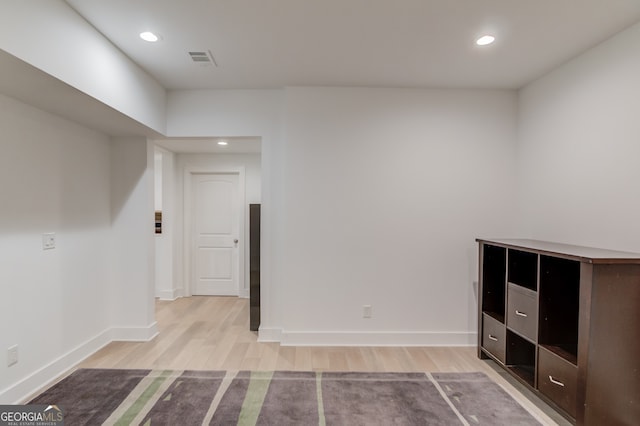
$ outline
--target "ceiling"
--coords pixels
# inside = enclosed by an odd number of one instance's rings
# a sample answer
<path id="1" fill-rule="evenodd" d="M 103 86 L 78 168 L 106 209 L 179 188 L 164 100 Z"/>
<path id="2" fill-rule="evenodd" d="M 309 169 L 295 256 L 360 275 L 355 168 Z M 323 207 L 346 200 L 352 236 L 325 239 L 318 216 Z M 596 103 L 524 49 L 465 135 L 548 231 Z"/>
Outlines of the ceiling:
<path id="1" fill-rule="evenodd" d="M 160 139 L 153 141 L 159 146 L 173 152 L 189 154 L 200 154 L 204 153 L 211 154 L 254 154 L 261 153 L 261 138 L 257 137 L 227 137 L 223 138 L 172 138 Z M 218 145 L 218 141 L 224 141 L 228 144 L 224 146 Z"/>
<path id="2" fill-rule="evenodd" d="M 640 0 L 273 0 L 66 0 L 72 7 L 127 55 L 168 89 L 232 89 L 279 88 L 289 86 L 338 86 L 484 88 L 518 88 L 580 53 L 640 20 Z M 191 60 L 188 51 L 210 51 L 218 65 L 200 66 Z M 148 29 L 162 36 L 161 41 L 151 44 L 141 40 L 137 34 Z M 475 39 L 486 32 L 498 38 L 491 46 L 479 47 L 474 44 Z"/>

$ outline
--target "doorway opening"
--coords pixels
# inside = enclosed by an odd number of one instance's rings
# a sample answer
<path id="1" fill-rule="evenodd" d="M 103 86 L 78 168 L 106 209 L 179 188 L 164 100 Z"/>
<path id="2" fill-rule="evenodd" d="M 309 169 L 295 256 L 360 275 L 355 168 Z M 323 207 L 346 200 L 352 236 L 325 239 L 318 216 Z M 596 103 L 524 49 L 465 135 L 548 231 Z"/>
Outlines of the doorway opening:
<path id="1" fill-rule="evenodd" d="M 197 295 L 220 295 L 250 298 L 249 204 L 261 204 L 262 149 L 260 137 L 216 137 L 212 138 L 170 138 L 154 141 L 159 150 L 163 153 L 161 166 L 162 210 L 162 236 L 169 236 L 171 249 L 159 250 L 156 243 L 156 296 L 162 299 L 172 299 Z M 167 272 L 160 271 L 159 265 L 172 265 L 171 277 L 167 280 Z"/>

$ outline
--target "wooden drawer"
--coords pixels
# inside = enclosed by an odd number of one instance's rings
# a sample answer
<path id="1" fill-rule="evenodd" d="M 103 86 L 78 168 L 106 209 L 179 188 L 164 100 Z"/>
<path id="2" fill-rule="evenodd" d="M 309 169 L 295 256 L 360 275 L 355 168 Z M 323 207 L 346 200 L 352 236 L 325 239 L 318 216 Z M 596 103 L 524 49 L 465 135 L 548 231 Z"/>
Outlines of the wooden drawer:
<path id="1" fill-rule="evenodd" d="M 503 363 L 505 362 L 506 334 L 506 329 L 504 324 L 498 321 L 487 314 L 483 314 L 482 343 L 482 347 L 485 349 Z"/>
<path id="2" fill-rule="evenodd" d="M 509 283 L 508 288 L 507 317 L 507 326 L 514 331 L 534 342 L 537 342 L 537 331 L 538 313 L 536 295 L 534 291 Z"/>
<path id="3" fill-rule="evenodd" d="M 577 407 L 577 366 L 545 349 L 544 347 L 539 347 L 538 370 L 538 388 L 540 392 L 549 398 L 574 418 L 576 417 Z"/>

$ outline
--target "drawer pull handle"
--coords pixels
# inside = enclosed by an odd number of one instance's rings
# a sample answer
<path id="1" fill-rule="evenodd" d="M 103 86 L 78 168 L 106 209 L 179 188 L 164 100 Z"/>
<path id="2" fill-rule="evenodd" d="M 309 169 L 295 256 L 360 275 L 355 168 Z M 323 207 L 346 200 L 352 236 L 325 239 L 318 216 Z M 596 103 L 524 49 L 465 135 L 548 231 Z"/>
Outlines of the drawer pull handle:
<path id="1" fill-rule="evenodd" d="M 498 340 L 499 339 L 494 336 L 490 334 L 489 333 L 488 337 L 490 340 L 495 341 L 497 342 Z"/>
<path id="2" fill-rule="evenodd" d="M 525 313 L 518 310 L 517 311 L 516 309 L 515 314 L 522 317 L 526 317 L 529 316 Z"/>
<path id="3" fill-rule="evenodd" d="M 549 376 L 549 380 L 554 384 L 562 387 L 566 386 L 561 382 L 559 381 L 554 379 L 550 374 Z"/>

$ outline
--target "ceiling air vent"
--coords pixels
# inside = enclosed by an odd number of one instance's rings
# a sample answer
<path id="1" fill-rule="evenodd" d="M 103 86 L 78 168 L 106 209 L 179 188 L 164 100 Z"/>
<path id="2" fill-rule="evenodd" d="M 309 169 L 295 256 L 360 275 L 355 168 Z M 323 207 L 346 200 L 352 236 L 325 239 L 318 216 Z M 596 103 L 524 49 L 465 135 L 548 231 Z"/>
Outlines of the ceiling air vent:
<path id="1" fill-rule="evenodd" d="M 205 51 L 192 51 L 188 52 L 193 62 L 199 65 L 204 66 L 215 65 L 217 68 L 217 64 L 213 56 L 209 50 Z"/>

